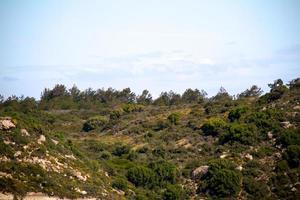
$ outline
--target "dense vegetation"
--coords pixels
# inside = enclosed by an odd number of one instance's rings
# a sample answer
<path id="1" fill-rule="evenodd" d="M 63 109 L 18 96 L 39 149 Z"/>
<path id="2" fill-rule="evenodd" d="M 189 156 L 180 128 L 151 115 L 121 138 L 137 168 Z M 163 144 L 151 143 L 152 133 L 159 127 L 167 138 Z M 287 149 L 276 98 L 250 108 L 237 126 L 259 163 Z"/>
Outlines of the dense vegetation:
<path id="1" fill-rule="evenodd" d="M 29 192 L 42 192 L 50 196 L 74 198 L 85 197 L 97 197 L 103 199 L 163 199 L 167 200 L 200 199 L 300 199 L 300 79 L 298 78 L 285 85 L 280 78 L 269 85 L 270 91 L 264 94 L 259 87 L 253 86 L 238 95 L 230 96 L 223 87 L 215 96 L 208 98 L 204 90 L 188 89 L 181 95 L 174 92 L 162 92 L 158 99 L 153 99 L 149 91 L 145 90 L 138 96 L 128 88 L 119 91 L 112 88 L 80 91 L 75 85 L 69 90 L 63 85 L 57 85 L 53 88 L 43 90 L 40 101 L 33 98 L 12 96 L 6 99 L 0 97 L 0 122 L 9 121 L 16 126 L 8 129 L 0 128 L 0 191 L 14 194 L 16 198 L 22 198 Z"/>

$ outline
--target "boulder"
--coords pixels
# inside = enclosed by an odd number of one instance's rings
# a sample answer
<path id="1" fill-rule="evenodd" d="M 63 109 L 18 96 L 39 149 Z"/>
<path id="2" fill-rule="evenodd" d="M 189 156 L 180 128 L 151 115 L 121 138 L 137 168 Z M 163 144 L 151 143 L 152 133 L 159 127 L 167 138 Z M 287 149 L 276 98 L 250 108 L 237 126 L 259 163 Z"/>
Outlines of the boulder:
<path id="1" fill-rule="evenodd" d="M 0 121 L 0 130 L 9 130 L 16 127 L 11 118 L 7 117 L 3 118 L 1 118 Z"/>
<path id="2" fill-rule="evenodd" d="M 30 136 L 30 135 L 26 129 L 21 129 L 21 134 L 24 136 Z"/>
<path id="3" fill-rule="evenodd" d="M 249 160 L 253 160 L 253 156 L 249 154 L 246 154 L 245 157 L 246 158 Z"/>
<path id="4" fill-rule="evenodd" d="M 39 143 L 37 144 L 41 144 L 46 141 L 46 137 L 44 135 L 40 135 L 40 137 L 37 142 Z"/>
<path id="5" fill-rule="evenodd" d="M 293 125 L 288 121 L 284 121 L 286 122 L 280 122 L 281 126 L 286 129 L 293 127 Z"/>
<path id="6" fill-rule="evenodd" d="M 205 165 L 203 166 L 201 166 L 193 170 L 192 175 L 193 179 L 195 179 L 204 175 L 208 172 L 209 166 Z"/>

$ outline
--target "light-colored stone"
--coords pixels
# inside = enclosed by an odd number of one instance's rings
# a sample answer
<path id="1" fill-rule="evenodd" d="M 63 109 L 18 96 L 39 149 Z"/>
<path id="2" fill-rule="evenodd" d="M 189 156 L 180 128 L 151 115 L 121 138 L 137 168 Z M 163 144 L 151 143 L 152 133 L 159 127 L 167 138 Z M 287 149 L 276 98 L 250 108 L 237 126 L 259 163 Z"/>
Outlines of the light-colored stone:
<path id="1" fill-rule="evenodd" d="M 228 155 L 229 154 L 224 153 L 226 154 L 223 154 L 219 157 L 222 159 L 226 158 Z"/>
<path id="2" fill-rule="evenodd" d="M 0 130 L 8 130 L 16 127 L 14 123 L 13 123 L 11 119 L 2 119 L 4 120 L 0 120 Z"/>
<path id="3" fill-rule="evenodd" d="M 245 159 L 246 158 L 249 160 L 253 160 L 253 156 L 248 153 L 248 154 L 245 155 Z"/>
<path id="4" fill-rule="evenodd" d="M 40 136 L 37 142 L 39 143 L 37 144 L 41 144 L 45 142 L 46 141 L 46 137 L 44 135 L 40 135 Z"/>
<path id="5" fill-rule="evenodd" d="M 273 138 L 273 135 L 271 131 L 270 130 L 267 134 L 268 138 L 271 139 Z"/>
<path id="6" fill-rule="evenodd" d="M 300 110 L 300 106 L 298 105 L 296 106 L 294 106 L 293 109 L 296 110 Z"/>
<path id="7" fill-rule="evenodd" d="M 242 171 L 243 169 L 244 168 L 240 165 L 241 166 L 236 167 L 237 170 Z"/>
<path id="8" fill-rule="evenodd" d="M 24 136 L 30 136 L 30 135 L 26 129 L 21 129 L 21 134 Z"/>
<path id="9" fill-rule="evenodd" d="M 16 153 L 15 151 L 14 157 L 17 157 L 21 155 L 23 153 L 21 151 L 17 151 Z"/>
<path id="10" fill-rule="evenodd" d="M 65 155 L 65 157 L 69 159 L 76 160 L 76 159 L 73 154 L 69 155 Z"/>
<path id="11" fill-rule="evenodd" d="M 193 170 L 192 175 L 192 176 L 194 179 L 199 177 L 207 173 L 209 168 L 209 166 L 205 165 L 203 166 L 201 166 Z"/>
<path id="12" fill-rule="evenodd" d="M 57 140 L 51 139 L 51 140 L 56 146 L 59 142 Z"/>
<path id="13" fill-rule="evenodd" d="M 287 129 L 293 127 L 293 125 L 288 121 L 284 121 L 286 122 L 282 122 L 280 123 L 283 128 Z"/>

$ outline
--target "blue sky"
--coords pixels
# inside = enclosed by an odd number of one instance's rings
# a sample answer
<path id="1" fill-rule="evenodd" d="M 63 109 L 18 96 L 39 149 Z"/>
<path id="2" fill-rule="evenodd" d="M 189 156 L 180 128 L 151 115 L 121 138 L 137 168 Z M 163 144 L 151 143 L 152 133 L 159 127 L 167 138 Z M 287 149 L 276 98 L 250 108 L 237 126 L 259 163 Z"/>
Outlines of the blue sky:
<path id="1" fill-rule="evenodd" d="M 7 97 L 12 94 L 39 97 L 44 87 L 52 87 L 57 83 L 62 83 L 70 87 L 75 83 L 81 90 L 90 87 L 94 88 L 111 87 L 119 89 L 129 87 L 138 94 L 146 88 L 156 97 L 161 91 L 172 90 L 182 93 L 186 88 L 194 88 L 205 89 L 209 95 L 214 95 L 222 85 L 232 94 L 236 94 L 255 84 L 261 86 L 267 92 L 267 84 L 278 78 L 288 81 L 300 76 L 300 1 L 295 0 L 184 0 L 44 0 L 0 0 L 0 93 Z"/>

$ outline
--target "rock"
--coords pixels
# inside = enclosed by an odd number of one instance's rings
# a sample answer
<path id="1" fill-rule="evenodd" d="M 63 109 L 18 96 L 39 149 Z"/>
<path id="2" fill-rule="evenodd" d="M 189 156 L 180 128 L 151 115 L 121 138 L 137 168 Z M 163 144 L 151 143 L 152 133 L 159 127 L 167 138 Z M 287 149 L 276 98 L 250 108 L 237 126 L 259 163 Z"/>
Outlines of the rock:
<path id="1" fill-rule="evenodd" d="M 236 167 L 237 170 L 242 171 L 243 169 L 244 168 L 240 165 L 241 166 Z"/>
<path id="2" fill-rule="evenodd" d="M 250 160 L 253 160 L 253 156 L 249 154 L 246 154 L 245 157 L 246 158 Z"/>
<path id="3" fill-rule="evenodd" d="M 298 105 L 296 106 L 294 106 L 293 109 L 296 110 L 300 110 L 300 106 Z"/>
<path id="4" fill-rule="evenodd" d="M 267 134 L 268 138 L 271 139 L 273 138 L 273 135 L 271 131 L 270 130 Z"/>
<path id="5" fill-rule="evenodd" d="M 41 144 L 46 141 L 46 139 L 44 135 L 40 135 L 40 137 L 37 142 L 39 143 L 37 144 Z"/>
<path id="6" fill-rule="evenodd" d="M 121 190 L 113 189 L 112 188 L 113 191 L 117 193 L 117 194 L 122 196 L 125 195 L 125 192 Z"/>
<path id="7" fill-rule="evenodd" d="M 193 178 L 195 179 L 199 177 L 200 177 L 208 172 L 209 166 L 205 165 L 203 166 L 201 166 L 193 170 L 192 175 Z"/>
<path id="8" fill-rule="evenodd" d="M 16 153 L 15 151 L 14 157 L 17 157 L 21 155 L 23 153 L 21 151 L 17 151 Z"/>
<path id="9" fill-rule="evenodd" d="M 288 121 L 284 121 L 286 122 L 280 122 L 280 123 L 283 128 L 287 129 L 291 127 L 293 127 L 293 125 Z"/>
<path id="10" fill-rule="evenodd" d="M 226 158 L 228 155 L 229 154 L 223 154 L 219 157 L 222 159 Z"/>
<path id="11" fill-rule="evenodd" d="M 21 129 L 21 134 L 24 136 L 30 136 L 30 135 L 26 129 Z"/>
<path id="12" fill-rule="evenodd" d="M 82 181 L 86 181 L 87 180 L 87 176 L 84 176 L 80 173 L 82 172 L 77 171 L 73 171 L 73 176 L 74 176 L 78 179 Z"/>
<path id="13" fill-rule="evenodd" d="M 65 157 L 71 159 L 75 160 L 77 159 L 73 156 L 75 155 L 65 155 Z"/>
<path id="14" fill-rule="evenodd" d="M 16 127 L 14 123 L 13 123 L 11 118 L 7 117 L 6 118 L 2 118 L 0 121 L 0 130 L 8 130 L 12 128 L 15 128 Z"/>
<path id="15" fill-rule="evenodd" d="M 51 140 L 56 146 L 59 142 L 57 140 L 51 139 Z"/>
<path id="16" fill-rule="evenodd" d="M 86 191 L 82 190 L 78 189 L 80 188 L 75 188 L 74 190 L 79 193 L 83 195 L 86 195 L 88 193 Z"/>
<path id="17" fill-rule="evenodd" d="M 4 144 L 9 145 L 10 144 L 15 145 L 15 142 L 13 142 L 9 140 L 4 140 L 4 142 L 3 140 Z"/>

